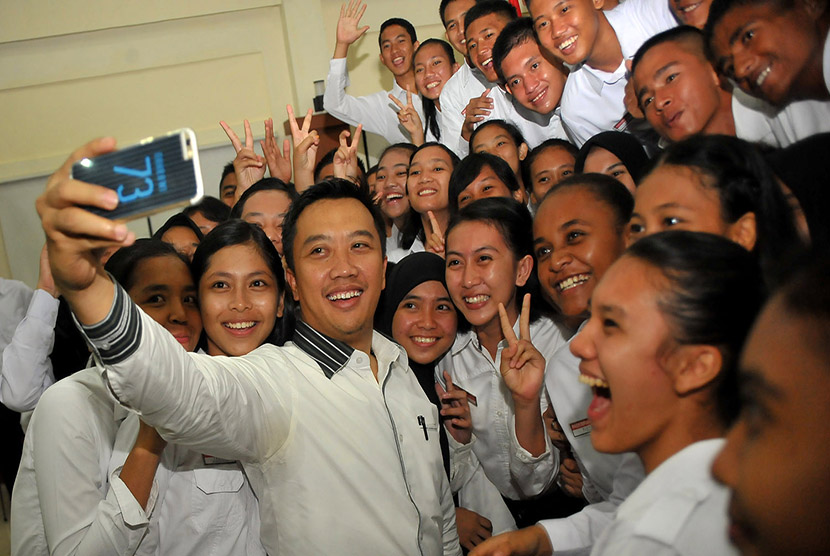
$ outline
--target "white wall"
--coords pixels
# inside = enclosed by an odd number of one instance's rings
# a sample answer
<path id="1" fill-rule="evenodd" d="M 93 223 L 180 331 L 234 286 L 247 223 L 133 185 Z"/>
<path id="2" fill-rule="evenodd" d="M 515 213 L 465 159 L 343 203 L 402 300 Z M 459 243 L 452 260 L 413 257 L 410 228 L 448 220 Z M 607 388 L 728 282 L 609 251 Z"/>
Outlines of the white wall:
<path id="1" fill-rule="evenodd" d="M 333 0 L 196 0 L 127 2 L 107 0 L 29 0 L 0 2 L 0 118 L 5 133 L 0 134 L 0 276 L 17 278 L 33 285 L 37 278 L 37 259 L 43 239 L 33 202 L 43 189 L 46 179 L 76 147 L 94 137 L 112 134 L 123 146 L 182 126 L 195 129 L 200 147 L 206 191 L 215 196 L 221 167 L 234 156 L 218 123 L 221 118 L 241 132 L 243 119 L 250 119 L 261 137 L 263 119 L 274 116 L 276 132 L 281 134 L 285 105 L 291 103 L 300 114 L 312 105 L 313 81 L 326 78 L 341 2 Z M 444 35 L 437 12 L 439 2 L 371 0 L 363 21 L 372 28 L 350 51 L 351 94 L 360 95 L 391 88 L 392 78 L 378 60 L 377 31 L 383 19 L 396 16 L 409 19 L 417 28 L 420 39 Z M 371 161 L 385 144 L 382 139 L 370 136 Z M 139 234 L 147 235 L 146 220 L 130 224 Z M 154 216 L 154 228 L 170 215 Z"/>

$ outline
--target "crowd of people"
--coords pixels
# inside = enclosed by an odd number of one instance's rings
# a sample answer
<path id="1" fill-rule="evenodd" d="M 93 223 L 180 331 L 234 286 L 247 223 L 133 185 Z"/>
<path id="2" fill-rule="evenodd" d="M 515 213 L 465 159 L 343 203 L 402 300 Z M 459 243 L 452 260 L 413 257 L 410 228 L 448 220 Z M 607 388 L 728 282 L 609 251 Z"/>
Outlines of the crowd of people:
<path id="1" fill-rule="evenodd" d="M 527 16 L 506 0 L 441 0 L 437 8 L 447 36 L 419 41 L 412 23 L 393 16 L 379 28 L 380 61 L 393 75 L 394 89 L 362 97 L 348 95 L 347 52 L 367 31 L 362 0 L 342 4 L 324 99 L 325 110 L 355 127 L 339 136 L 339 148 L 323 154 L 309 111 L 300 121 L 288 106 L 291 139 L 278 146 L 270 118 L 258 151 L 248 120 L 242 137 L 221 122 L 237 154 L 219 178 L 218 198 L 208 197 L 172 217 L 149 238 L 138 239 L 126 226 L 83 209 L 115 207 L 115 191 L 71 179 L 72 162 L 115 150 L 113 138 L 82 145 L 50 178 L 36 206 L 46 236 L 36 291 L 10 280 L 0 281 L 3 344 L 0 397 L 23 436 L 3 479 L 14 484 L 11 516 L 12 554 L 267 554 L 680 555 L 830 553 L 830 447 L 830 228 L 827 224 L 830 135 L 830 7 L 825 0 L 526 0 Z M 371 169 L 357 156 L 362 133 L 379 134 L 389 143 Z"/>

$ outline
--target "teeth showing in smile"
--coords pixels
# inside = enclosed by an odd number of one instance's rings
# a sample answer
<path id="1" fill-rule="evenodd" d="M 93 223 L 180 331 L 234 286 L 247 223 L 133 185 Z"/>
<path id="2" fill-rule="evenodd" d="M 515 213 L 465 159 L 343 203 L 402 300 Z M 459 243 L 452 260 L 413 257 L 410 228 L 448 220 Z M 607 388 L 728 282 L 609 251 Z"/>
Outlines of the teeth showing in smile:
<path id="1" fill-rule="evenodd" d="M 580 382 L 589 386 L 593 388 L 600 388 L 609 389 L 609 384 L 604 380 L 599 378 L 584 374 L 579 374 L 579 380 Z"/>
<path id="2" fill-rule="evenodd" d="M 418 344 L 427 345 L 431 345 L 437 342 L 438 338 L 434 337 L 413 336 L 412 341 Z"/>
<path id="3" fill-rule="evenodd" d="M 759 75 L 756 80 L 756 85 L 757 87 L 761 87 L 771 70 L 771 66 L 767 66 Z"/>
<path id="4" fill-rule="evenodd" d="M 568 39 L 559 45 L 559 49 L 561 50 L 565 50 L 566 49 L 576 42 L 578 35 L 577 35 Z"/>
<path id="5" fill-rule="evenodd" d="M 469 297 L 463 297 L 464 301 L 469 304 L 475 304 L 482 303 L 490 299 L 490 295 L 480 294 L 475 296 Z"/>
<path id="6" fill-rule="evenodd" d="M 544 95 L 546 91 L 546 89 L 539 92 L 539 94 L 537 96 L 532 99 L 531 98 L 531 103 L 535 103 L 539 101 Z"/>
<path id="7" fill-rule="evenodd" d="M 585 283 L 589 279 L 589 275 L 585 274 L 580 274 L 578 275 L 572 276 L 556 284 L 556 288 L 560 291 L 565 291 L 572 288 Z"/>
<path id="8" fill-rule="evenodd" d="M 387 201 L 395 201 L 403 198 L 403 194 L 393 193 L 386 196 Z"/>
<path id="9" fill-rule="evenodd" d="M 690 12 L 698 8 L 700 4 L 701 3 L 697 3 L 684 7 L 680 8 L 680 12 L 686 13 Z"/>
<path id="10" fill-rule="evenodd" d="M 488 58 L 482 62 L 482 66 L 487 67 L 493 66 L 492 65 L 492 57 Z"/>
<path id="11" fill-rule="evenodd" d="M 393 64 L 398 65 L 404 62 L 404 57 L 397 57 L 392 60 Z"/>
<path id="12" fill-rule="evenodd" d="M 434 89 L 436 87 L 441 83 L 437 81 L 425 85 L 425 88 L 428 90 Z"/>
<path id="13" fill-rule="evenodd" d="M 248 322 L 229 322 L 223 323 L 224 326 L 231 329 L 238 330 L 247 329 L 252 327 L 256 324 L 253 320 Z"/>
<path id="14" fill-rule="evenodd" d="M 353 291 L 340 292 L 328 295 L 327 298 L 332 301 L 345 300 L 353 298 L 362 295 L 362 291 L 358 290 L 351 290 Z"/>
<path id="15" fill-rule="evenodd" d="M 418 192 L 418 196 L 422 196 L 436 194 L 438 190 L 429 188 L 430 189 L 424 189 Z"/>

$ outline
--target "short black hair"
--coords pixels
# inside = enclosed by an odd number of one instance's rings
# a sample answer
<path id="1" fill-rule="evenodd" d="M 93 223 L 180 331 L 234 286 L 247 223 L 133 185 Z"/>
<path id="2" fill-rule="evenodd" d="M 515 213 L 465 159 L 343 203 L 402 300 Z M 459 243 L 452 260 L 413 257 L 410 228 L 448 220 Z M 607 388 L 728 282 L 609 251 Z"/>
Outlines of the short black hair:
<path id="1" fill-rule="evenodd" d="M 385 20 L 380 27 L 378 37 L 378 43 L 380 47 L 382 45 L 382 41 L 381 37 L 385 29 L 393 25 L 401 26 L 409 35 L 412 43 L 417 42 L 417 34 L 413 25 L 408 20 L 401 18 L 396 17 Z"/>
<path id="2" fill-rule="evenodd" d="M 378 165 L 376 164 L 372 166 L 367 170 L 366 175 L 367 178 L 372 175 L 377 173 L 378 169 Z"/>
<path id="3" fill-rule="evenodd" d="M 132 245 L 120 248 L 110 257 L 104 267 L 125 290 L 130 290 L 135 283 L 135 269 L 142 260 L 165 256 L 170 256 L 183 262 L 190 273 L 190 263 L 187 258 L 176 250 L 172 245 L 153 238 L 142 238 L 136 240 Z"/>
<path id="4" fill-rule="evenodd" d="M 503 159 L 482 151 L 481 153 L 473 153 L 464 158 L 454 169 L 450 179 L 449 188 L 449 204 L 451 215 L 459 212 L 458 197 L 461 192 L 475 180 L 485 166 L 489 167 L 511 192 L 519 191 L 520 188 L 516 177 L 509 165 Z"/>
<path id="5" fill-rule="evenodd" d="M 389 152 L 397 150 L 404 151 L 411 156 L 418 148 L 413 143 L 408 143 L 400 142 L 388 146 L 383 150 L 381 154 L 378 158 L 378 164 Z"/>
<path id="6" fill-rule="evenodd" d="M 285 193 L 293 202 L 298 196 L 297 192 L 291 184 L 288 184 L 277 178 L 270 177 L 261 179 L 246 190 L 240 197 L 231 210 L 230 215 L 233 218 L 241 219 L 244 210 L 244 206 L 250 197 L 259 192 L 264 191 L 279 191 Z"/>
<path id="7" fill-rule="evenodd" d="M 551 197 L 569 190 L 584 190 L 590 193 L 596 201 L 605 205 L 613 211 L 615 220 L 614 225 L 618 232 L 622 234 L 630 221 L 634 206 L 634 198 L 628 189 L 619 181 L 608 175 L 595 173 L 589 173 L 570 176 L 561 181 L 549 190 L 539 204 L 540 208 L 544 202 Z"/>
<path id="8" fill-rule="evenodd" d="M 469 144 L 471 151 L 475 137 L 483 130 L 494 126 L 499 127 L 508 133 L 518 149 L 522 144 L 526 142 L 520 130 L 513 124 L 501 119 L 492 119 L 484 122 L 474 129 L 470 137 Z"/>
<path id="9" fill-rule="evenodd" d="M 229 218 L 231 209 L 225 203 L 214 197 L 206 196 L 198 203 L 185 208 L 182 212 L 185 216 L 190 217 L 197 213 L 201 213 L 208 220 L 218 223 L 223 222 Z"/>
<path id="10" fill-rule="evenodd" d="M 336 147 L 325 154 L 316 164 L 314 170 L 314 181 L 316 182 L 320 181 L 322 171 L 324 167 L 334 162 L 334 157 L 337 151 Z M 365 183 L 366 170 L 365 165 L 361 158 L 357 156 L 357 164 L 359 169 L 363 175 L 363 180 Z"/>
<path id="11" fill-rule="evenodd" d="M 533 163 L 538 156 L 542 154 L 545 150 L 555 148 L 560 148 L 571 154 L 575 160 L 578 153 L 578 150 L 576 146 L 564 139 L 553 138 L 547 140 L 530 150 L 527 156 L 521 162 L 520 166 L 523 182 L 527 190 L 532 191 L 532 181 L 531 168 Z"/>
<path id="12" fill-rule="evenodd" d="M 312 186 L 302 193 L 291 205 L 283 223 L 283 253 L 287 269 L 294 270 L 294 261 L 293 244 L 296 236 L 298 220 L 303 211 L 318 201 L 332 199 L 354 199 L 361 203 L 371 215 L 378 235 L 383 256 L 386 257 L 386 228 L 383 217 L 378 208 L 374 205 L 371 195 L 366 187 L 355 187 L 354 183 L 348 180 L 340 178 L 331 178 L 322 181 Z"/>
<path id="13" fill-rule="evenodd" d="M 514 7 L 505 0 L 486 0 L 477 3 L 466 13 L 464 22 L 465 28 L 465 35 L 471 24 L 477 20 L 488 15 L 495 14 L 500 15 L 509 22 L 514 21 L 518 16 Z"/>
<path id="14" fill-rule="evenodd" d="M 695 43 L 700 45 L 700 55 L 706 58 L 705 43 L 702 31 L 692 26 L 686 25 L 680 25 L 657 34 L 651 37 L 642 44 L 635 54 L 632 60 L 632 67 L 630 73 L 633 75 L 638 65 L 645 54 L 650 50 L 655 47 L 668 42 L 677 42 L 682 41 L 686 42 L 695 41 Z"/>
<path id="15" fill-rule="evenodd" d="M 189 228 L 193 231 L 200 243 L 204 236 L 204 235 L 195 223 L 182 213 L 177 213 L 170 217 L 152 236 L 153 239 L 162 240 L 163 235 L 172 228 L 179 227 Z"/>
<path id="16" fill-rule="evenodd" d="M 232 160 L 226 164 L 223 168 L 220 180 L 220 186 L 221 188 L 221 184 L 228 175 L 233 173 L 235 172 Z"/>
<path id="17" fill-rule="evenodd" d="M 538 44 L 538 39 L 535 32 L 532 20 L 528 17 L 522 17 L 508 23 L 497 38 L 493 47 L 493 64 L 500 83 L 506 83 L 506 78 L 502 69 L 502 64 L 504 60 L 511 51 L 518 46 L 527 42 L 532 41 Z"/>

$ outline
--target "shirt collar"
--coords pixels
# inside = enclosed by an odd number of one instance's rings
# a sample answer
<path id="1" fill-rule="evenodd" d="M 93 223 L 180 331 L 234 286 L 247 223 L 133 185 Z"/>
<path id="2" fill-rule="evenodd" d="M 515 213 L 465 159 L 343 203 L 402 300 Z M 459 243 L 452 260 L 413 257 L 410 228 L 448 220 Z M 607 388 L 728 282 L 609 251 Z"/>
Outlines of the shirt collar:
<path id="1" fill-rule="evenodd" d="M 296 324 L 292 340 L 295 345 L 318 363 L 325 376 L 330 379 L 344 367 L 355 350 L 345 343 L 327 336 L 317 331 L 299 319 Z"/>

